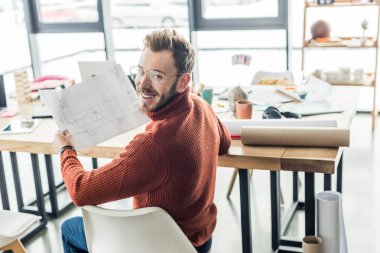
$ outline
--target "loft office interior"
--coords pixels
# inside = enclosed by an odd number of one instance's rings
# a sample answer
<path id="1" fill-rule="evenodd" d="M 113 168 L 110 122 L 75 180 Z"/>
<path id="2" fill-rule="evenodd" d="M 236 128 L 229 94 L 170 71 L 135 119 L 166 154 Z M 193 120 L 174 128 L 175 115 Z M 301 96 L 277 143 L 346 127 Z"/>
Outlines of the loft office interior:
<path id="1" fill-rule="evenodd" d="M 20 1 L 10 0 L 0 2 L 0 28 L 4 35 L 0 44 L 1 56 L 0 72 L 3 76 L 7 95 L 15 92 L 14 71 L 26 70 L 31 81 L 41 76 L 61 75 L 80 82 L 80 76 L 77 61 L 93 61 L 116 60 L 126 71 L 138 62 L 144 35 L 153 30 L 165 27 L 173 27 L 190 40 L 197 50 L 197 62 L 193 78 L 196 86 L 201 83 L 214 87 L 232 87 L 238 85 L 250 85 L 254 74 L 259 71 L 282 72 L 289 70 L 294 74 L 294 83 L 299 83 L 311 73 L 322 72 L 322 76 L 331 80 L 338 79 L 340 71 L 349 68 L 353 79 L 355 70 L 372 78 L 376 77 L 377 46 L 359 46 L 363 37 L 370 43 L 376 41 L 378 30 L 378 8 L 371 1 L 348 1 L 348 6 L 336 8 L 307 8 L 304 0 L 278 1 L 265 0 L 227 1 L 218 0 L 202 1 L 120 1 L 116 0 L 106 1 Z M 376 146 L 376 126 L 372 132 L 373 95 L 375 88 L 364 84 L 369 87 L 359 87 L 360 96 L 357 107 L 358 113 L 352 122 L 351 145 L 345 156 L 345 173 L 343 178 L 344 194 L 344 209 L 348 243 L 353 252 L 363 249 L 367 252 L 376 252 L 377 248 L 366 238 L 361 237 L 362 232 L 370 228 L 373 238 L 380 233 L 375 224 L 378 220 L 375 215 L 379 208 L 374 198 L 378 190 L 375 180 L 377 175 L 375 154 Z M 237 252 L 241 250 L 239 219 L 239 201 L 238 190 L 235 185 L 230 200 L 226 200 L 225 193 L 232 171 L 227 169 L 219 171 L 216 199 L 216 204 L 228 210 L 225 214 L 221 209 L 219 218 L 220 228 L 216 232 L 212 252 Z M 330 48 L 308 47 L 305 43 L 311 39 L 311 28 L 319 19 L 327 22 L 330 28 L 329 37 L 350 40 L 351 45 L 346 47 L 334 46 Z M 46 231 L 25 243 L 30 252 L 60 252 L 60 237 L 51 237 L 50 231 L 58 232 L 61 220 L 51 219 Z M 256 210 L 251 213 L 259 221 L 253 225 L 253 246 L 257 252 L 270 252 L 270 217 Z M 269 190 L 267 175 L 262 171 L 255 172 L 252 186 L 255 190 L 253 203 L 263 206 L 263 210 L 270 210 L 269 200 L 263 189 Z M 250 55 L 252 59 L 250 66 L 234 66 L 231 59 L 236 54 Z M 32 176 L 31 171 L 23 171 L 22 182 L 26 199 L 29 192 L 33 192 L 33 182 L 25 179 Z M 290 175 L 283 174 L 281 181 L 286 205 L 290 194 Z M 7 182 L 13 182 L 7 151 L 3 152 Z M 56 182 L 60 182 L 58 161 L 53 156 Z M 300 229 L 289 232 L 302 236 L 303 218 L 299 213 Z M 18 160 L 26 160 L 26 167 L 30 167 L 28 154 L 21 153 Z M 359 203 L 366 207 L 371 211 L 358 210 Z M 233 229 L 230 235 L 224 231 L 230 224 Z M 17 210 L 16 201 L 10 201 L 12 209 Z M 46 180 L 42 180 L 44 190 L 48 190 Z M 77 211 L 63 213 L 68 218 Z M 361 223 L 355 220 L 358 216 L 365 220 Z M 8 183 L 11 198 L 15 195 Z M 92 160 L 87 159 L 88 167 L 92 166 Z M 367 29 L 362 27 L 366 19 Z M 50 245 L 46 243 L 47 239 L 53 241 Z M 47 177 L 43 169 L 42 178 Z"/>

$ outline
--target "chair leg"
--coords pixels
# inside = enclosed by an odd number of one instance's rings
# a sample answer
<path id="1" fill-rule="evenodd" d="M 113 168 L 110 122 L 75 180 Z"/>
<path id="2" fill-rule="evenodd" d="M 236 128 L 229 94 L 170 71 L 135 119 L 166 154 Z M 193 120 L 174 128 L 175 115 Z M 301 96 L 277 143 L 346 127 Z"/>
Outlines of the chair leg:
<path id="1" fill-rule="evenodd" d="M 298 187 L 301 188 L 302 187 L 302 183 L 300 178 L 298 175 Z"/>
<path id="2" fill-rule="evenodd" d="M 19 239 L 16 240 L 9 244 L 1 248 L 0 247 L 0 251 L 3 251 L 12 250 L 13 253 L 26 253 L 26 251 Z"/>
<path id="3" fill-rule="evenodd" d="M 283 193 L 280 187 L 280 204 L 283 205 L 284 205 L 284 200 Z"/>
<path id="4" fill-rule="evenodd" d="M 229 198 L 230 195 L 232 191 L 238 172 L 238 169 L 234 169 L 233 174 L 231 178 L 226 197 Z"/>

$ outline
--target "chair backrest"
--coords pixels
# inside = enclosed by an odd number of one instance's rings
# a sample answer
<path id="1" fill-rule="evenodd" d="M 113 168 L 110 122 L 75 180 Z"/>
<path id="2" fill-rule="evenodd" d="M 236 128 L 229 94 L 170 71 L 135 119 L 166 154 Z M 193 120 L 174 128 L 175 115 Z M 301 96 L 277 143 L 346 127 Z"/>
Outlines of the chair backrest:
<path id="1" fill-rule="evenodd" d="M 106 209 L 95 206 L 83 206 L 82 211 L 84 221 L 85 233 L 89 252 L 94 253 L 101 253 L 105 252 L 122 253 L 128 252 L 139 253 L 175 253 L 179 252 L 184 253 L 196 253 L 195 249 L 189 240 L 168 213 L 162 209 L 157 207 L 150 207 L 138 209 L 126 210 L 116 210 Z"/>
<path id="2" fill-rule="evenodd" d="M 6 245 L 19 238 L 32 226 L 41 219 L 41 217 L 31 214 L 22 213 L 4 210 L 0 210 L 0 248 Z"/>
<path id="3" fill-rule="evenodd" d="M 274 79 L 283 80 L 287 80 L 291 83 L 293 83 L 293 76 L 292 72 L 287 71 L 285 72 L 274 72 L 258 71 L 254 76 L 251 82 L 251 85 L 259 84 L 263 79 L 267 79 L 276 80 Z"/>

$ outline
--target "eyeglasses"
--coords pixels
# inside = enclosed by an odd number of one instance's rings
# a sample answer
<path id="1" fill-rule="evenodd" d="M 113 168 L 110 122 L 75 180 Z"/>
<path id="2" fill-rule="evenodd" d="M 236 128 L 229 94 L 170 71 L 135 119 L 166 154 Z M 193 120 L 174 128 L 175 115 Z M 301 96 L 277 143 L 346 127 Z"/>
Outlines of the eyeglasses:
<path id="1" fill-rule="evenodd" d="M 172 75 L 167 75 L 159 71 L 152 70 L 150 71 L 145 72 L 138 66 L 134 66 L 130 68 L 130 74 L 132 79 L 136 82 L 137 82 L 141 81 L 144 75 L 147 74 L 148 79 L 153 86 L 156 86 L 161 84 L 164 79 L 167 79 L 174 76 L 179 76 L 185 73 L 181 73 Z"/>

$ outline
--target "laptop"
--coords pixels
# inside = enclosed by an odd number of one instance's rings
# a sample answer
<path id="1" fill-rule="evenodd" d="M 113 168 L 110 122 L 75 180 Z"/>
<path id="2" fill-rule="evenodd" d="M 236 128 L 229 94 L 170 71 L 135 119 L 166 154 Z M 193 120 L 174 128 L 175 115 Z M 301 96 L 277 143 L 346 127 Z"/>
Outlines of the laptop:
<path id="1" fill-rule="evenodd" d="M 118 64 L 114 61 L 79 61 L 78 64 L 82 81 L 88 80 L 89 79 L 97 74 L 98 74 L 110 68 L 111 68 Z"/>
<path id="2" fill-rule="evenodd" d="M 7 107 L 6 97 L 4 84 L 4 80 L 3 75 L 0 75 L 0 112 L 6 109 Z"/>
<path id="3" fill-rule="evenodd" d="M 114 61 L 79 61 L 78 64 L 81 76 L 82 81 L 87 80 L 92 77 L 110 68 L 111 68 L 118 64 Z M 136 89 L 134 80 L 132 79 L 130 75 L 127 75 L 129 80 L 134 88 L 135 89 Z"/>

